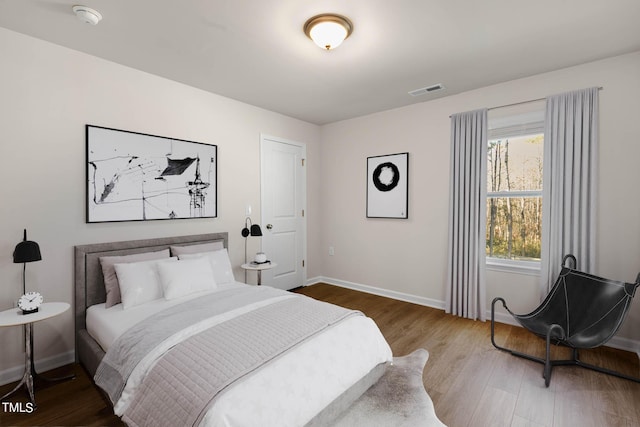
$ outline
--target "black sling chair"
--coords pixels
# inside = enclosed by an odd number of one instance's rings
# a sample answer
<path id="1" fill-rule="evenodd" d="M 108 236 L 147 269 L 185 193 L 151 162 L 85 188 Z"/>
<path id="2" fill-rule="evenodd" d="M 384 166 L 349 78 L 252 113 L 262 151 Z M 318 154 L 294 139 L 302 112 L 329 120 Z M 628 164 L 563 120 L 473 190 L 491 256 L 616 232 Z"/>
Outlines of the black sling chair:
<path id="1" fill-rule="evenodd" d="M 640 284 L 640 273 L 637 277 L 635 283 L 626 283 L 605 279 L 576 270 L 576 258 L 572 255 L 566 255 L 563 259 L 561 272 L 555 284 L 541 305 L 529 314 L 517 315 L 509 310 L 504 299 L 499 296 L 492 301 L 491 322 L 491 342 L 497 349 L 508 352 L 513 355 L 544 364 L 543 376 L 547 388 L 550 383 L 552 368 L 558 365 L 575 365 L 640 383 L 640 379 L 579 361 L 578 350 L 601 346 L 613 337 L 623 322 L 637 288 Z M 546 340 L 546 355 L 544 359 L 505 348 L 496 344 L 494 337 L 495 313 L 495 305 L 499 300 L 505 308 L 525 329 Z M 568 360 L 550 360 L 550 347 L 552 342 L 558 345 L 563 345 L 572 349 L 572 358 Z M 567 260 L 572 260 L 572 268 L 566 266 Z"/>

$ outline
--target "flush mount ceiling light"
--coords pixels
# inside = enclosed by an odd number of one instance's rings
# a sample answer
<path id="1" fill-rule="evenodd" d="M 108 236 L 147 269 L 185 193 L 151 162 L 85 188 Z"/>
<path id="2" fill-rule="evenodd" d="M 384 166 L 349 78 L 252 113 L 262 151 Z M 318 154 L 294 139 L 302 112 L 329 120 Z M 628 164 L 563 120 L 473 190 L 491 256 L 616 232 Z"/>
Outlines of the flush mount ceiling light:
<path id="1" fill-rule="evenodd" d="M 303 28 L 305 33 L 315 44 L 324 49 L 329 50 L 333 49 L 340 45 L 353 31 L 353 25 L 349 19 L 343 16 L 334 14 L 321 14 L 311 18 L 305 23 Z"/>
<path id="2" fill-rule="evenodd" d="M 80 20 L 86 23 L 93 25 L 97 25 L 102 18 L 102 16 L 99 12 L 94 9 L 90 8 L 86 6 L 78 5 L 72 7 L 73 11 Z"/>

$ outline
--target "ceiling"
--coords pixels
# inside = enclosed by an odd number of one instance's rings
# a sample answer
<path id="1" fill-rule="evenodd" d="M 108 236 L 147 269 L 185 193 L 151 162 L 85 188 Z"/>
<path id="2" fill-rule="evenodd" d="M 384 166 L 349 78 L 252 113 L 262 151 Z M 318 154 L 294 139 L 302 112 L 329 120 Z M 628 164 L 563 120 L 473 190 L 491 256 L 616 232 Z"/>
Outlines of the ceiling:
<path id="1" fill-rule="evenodd" d="M 0 0 L 0 26 L 211 92 L 316 124 L 324 124 L 446 96 L 501 82 L 640 50 L 640 0 L 350 0 L 182 0 Z M 354 25 L 353 34 L 337 49 L 323 52 L 303 34 L 302 25 L 312 16 L 327 11 L 349 16 Z M 103 19 L 97 26 L 81 23 L 71 10 L 73 4 L 83 4 L 101 11 Z M 444 90 L 412 98 L 407 92 L 435 84 L 444 84 Z"/>

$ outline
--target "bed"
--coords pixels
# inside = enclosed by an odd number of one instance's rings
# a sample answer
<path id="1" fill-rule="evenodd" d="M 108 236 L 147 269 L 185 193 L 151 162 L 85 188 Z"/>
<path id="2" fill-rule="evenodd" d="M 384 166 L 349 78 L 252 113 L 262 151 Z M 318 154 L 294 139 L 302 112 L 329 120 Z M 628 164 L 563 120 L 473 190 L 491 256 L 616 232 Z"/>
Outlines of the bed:
<path id="1" fill-rule="evenodd" d="M 198 235 L 82 245 L 75 247 L 75 317 L 77 358 L 109 398 L 116 414 L 131 426 L 156 425 L 193 425 L 217 427 L 327 425 L 381 377 L 392 358 L 391 350 L 374 322 L 360 313 L 273 288 L 252 286 L 235 281 L 227 255 L 228 233 L 213 233 Z M 105 262 L 116 269 L 115 279 L 120 279 L 121 301 L 113 303 L 113 276 L 103 274 Z M 153 271 L 163 296 L 151 295 L 147 290 L 146 275 Z M 213 276 L 214 288 L 209 288 L 205 277 Z"/>

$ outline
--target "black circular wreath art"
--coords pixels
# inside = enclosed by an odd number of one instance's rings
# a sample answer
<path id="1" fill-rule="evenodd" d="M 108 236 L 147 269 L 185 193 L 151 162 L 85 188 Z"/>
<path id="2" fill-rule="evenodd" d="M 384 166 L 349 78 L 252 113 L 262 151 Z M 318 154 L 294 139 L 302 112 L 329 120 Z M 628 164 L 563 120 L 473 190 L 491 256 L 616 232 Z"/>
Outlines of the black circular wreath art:
<path id="1" fill-rule="evenodd" d="M 400 179 L 400 175 L 398 167 L 394 164 L 390 162 L 386 162 L 378 165 L 375 169 L 372 176 L 373 182 L 375 186 L 378 190 L 383 192 L 387 192 L 391 190 L 396 187 Z M 383 172 L 391 173 L 391 182 L 382 182 L 380 178 Z"/>

